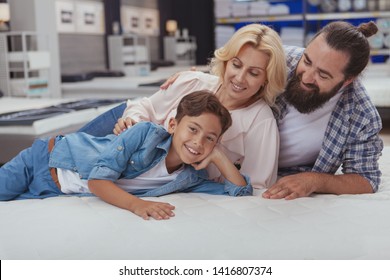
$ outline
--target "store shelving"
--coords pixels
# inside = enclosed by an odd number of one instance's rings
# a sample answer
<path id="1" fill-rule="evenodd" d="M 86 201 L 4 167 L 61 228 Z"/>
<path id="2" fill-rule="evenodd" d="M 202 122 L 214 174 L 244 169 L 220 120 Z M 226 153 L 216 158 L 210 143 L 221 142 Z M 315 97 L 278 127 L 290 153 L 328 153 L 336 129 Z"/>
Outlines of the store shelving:
<path id="1" fill-rule="evenodd" d="M 150 70 L 149 39 L 147 36 L 136 35 L 130 34 L 125 34 L 121 35 L 110 35 L 108 38 L 108 43 L 109 65 L 110 70 L 119 71 L 123 71 L 126 76 L 143 76 L 148 75 Z"/>
<path id="2" fill-rule="evenodd" d="M 186 66 L 186 65 L 190 66 L 196 64 L 196 56 L 195 54 L 197 46 L 196 43 L 196 37 L 187 35 L 185 36 L 168 36 L 164 37 L 164 59 L 168 61 L 173 61 L 175 65 L 180 66 Z"/>
<path id="3" fill-rule="evenodd" d="M 50 95 L 49 91 L 50 69 L 50 55 L 47 37 L 33 32 L 8 32 L 4 33 L 0 33 L 0 55 L 1 59 L 0 70 L 0 88 L 7 96 L 40 97 Z"/>
<path id="4" fill-rule="evenodd" d="M 302 27 L 304 33 L 302 45 L 306 45 L 311 35 L 311 32 L 316 32 L 327 22 L 334 20 L 356 21 L 368 19 L 390 18 L 390 10 L 378 10 L 368 11 L 368 9 L 357 11 L 349 10 L 351 11 L 325 13 L 319 8 L 314 7 L 309 4 L 307 0 L 293 0 L 291 1 L 278 1 L 290 6 L 291 7 L 298 7 L 298 11 L 296 10 L 292 13 L 288 14 L 274 15 L 267 15 L 231 17 L 216 17 L 216 24 L 221 26 L 226 25 L 230 25 L 234 26 L 240 24 L 250 22 L 260 22 L 273 25 L 274 27 L 281 23 L 284 27 L 290 25 Z M 390 56 L 390 48 L 386 47 L 381 49 L 372 49 L 372 55 L 375 56 L 379 55 Z M 268 1 L 271 6 L 276 1 Z"/>
<path id="5" fill-rule="evenodd" d="M 301 14 L 296 14 L 294 15 L 274 15 L 262 16 L 240 17 L 234 17 L 220 18 L 216 18 L 216 23 L 219 24 L 231 24 L 243 22 L 269 22 L 290 21 L 303 21 L 304 19 L 303 15 Z"/>
<path id="6" fill-rule="evenodd" d="M 343 20 L 352 19 L 373 18 L 379 18 L 390 17 L 390 11 L 368 11 L 366 12 L 350 12 L 328 13 L 307 13 L 304 17 L 306 21 L 315 20 Z"/>

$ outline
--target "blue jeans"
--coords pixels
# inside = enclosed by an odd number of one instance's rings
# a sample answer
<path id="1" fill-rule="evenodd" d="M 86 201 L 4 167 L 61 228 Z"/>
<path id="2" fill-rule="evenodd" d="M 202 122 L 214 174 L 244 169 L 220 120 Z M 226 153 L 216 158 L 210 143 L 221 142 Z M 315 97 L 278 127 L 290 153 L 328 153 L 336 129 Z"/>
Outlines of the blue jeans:
<path id="1" fill-rule="evenodd" d="M 126 103 L 123 103 L 100 115 L 94 119 L 78 130 L 78 132 L 84 132 L 91 135 L 96 136 L 105 136 L 109 134 L 113 134 L 113 130 L 116 123 L 119 118 L 121 118 L 126 107 Z"/>
<path id="2" fill-rule="evenodd" d="M 48 143 L 48 139 L 44 140 L 39 139 L 34 142 L 32 146 L 22 151 L 15 157 L 0 168 L 0 201 L 35 198 L 46 198 L 63 194 L 55 184 L 50 174 L 48 164 L 49 160 Z"/>

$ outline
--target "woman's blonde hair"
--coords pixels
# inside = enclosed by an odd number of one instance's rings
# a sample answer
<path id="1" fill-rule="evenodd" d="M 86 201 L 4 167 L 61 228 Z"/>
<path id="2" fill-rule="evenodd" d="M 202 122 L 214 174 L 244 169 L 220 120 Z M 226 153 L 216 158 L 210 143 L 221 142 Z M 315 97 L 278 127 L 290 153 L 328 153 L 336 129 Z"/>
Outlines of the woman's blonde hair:
<path id="1" fill-rule="evenodd" d="M 214 56 L 210 62 L 210 69 L 211 73 L 217 75 L 222 81 L 225 73 L 227 61 L 228 61 L 237 56 L 238 53 L 244 45 L 248 44 L 252 46 L 256 49 L 266 54 L 270 58 L 266 69 L 267 83 L 259 91 L 255 96 L 255 99 L 252 103 L 262 97 L 268 105 L 273 106 L 274 103 L 277 96 L 284 91 L 287 79 L 287 68 L 285 55 L 281 40 L 277 32 L 267 26 L 260 24 L 249 24 L 237 30 L 225 45 L 214 52 Z"/>

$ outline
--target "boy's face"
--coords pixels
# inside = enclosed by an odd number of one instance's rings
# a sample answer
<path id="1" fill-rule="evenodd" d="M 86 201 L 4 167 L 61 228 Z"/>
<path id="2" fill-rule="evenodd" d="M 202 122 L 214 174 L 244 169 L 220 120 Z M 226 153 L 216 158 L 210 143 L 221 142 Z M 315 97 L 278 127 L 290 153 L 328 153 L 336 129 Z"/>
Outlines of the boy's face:
<path id="1" fill-rule="evenodd" d="M 184 116 L 179 123 L 173 117 L 169 122 L 169 133 L 173 134 L 173 137 L 171 149 L 176 160 L 188 164 L 199 162 L 206 158 L 210 154 L 217 143 L 222 130 L 219 118 L 215 115 L 210 113 L 204 113 L 196 117 Z"/>

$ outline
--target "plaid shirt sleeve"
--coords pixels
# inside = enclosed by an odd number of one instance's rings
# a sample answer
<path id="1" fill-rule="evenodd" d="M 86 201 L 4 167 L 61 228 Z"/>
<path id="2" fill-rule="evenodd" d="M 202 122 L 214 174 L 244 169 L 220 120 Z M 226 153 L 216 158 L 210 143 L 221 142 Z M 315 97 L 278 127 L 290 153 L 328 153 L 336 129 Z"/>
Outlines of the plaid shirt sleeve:
<path id="1" fill-rule="evenodd" d="M 351 85 L 347 87 L 343 93 L 332 114 L 326 130 L 322 148 L 313 168 L 313 171 L 331 173 L 335 173 L 340 166 L 342 167 L 342 172 L 346 174 L 351 173 L 359 174 L 367 179 L 370 183 L 374 191 L 378 190 L 381 175 L 378 162 L 380 156 L 383 148 L 383 143 L 378 134 L 382 128 L 382 123 L 378 112 L 368 96 L 366 90 L 358 78 Z"/>

